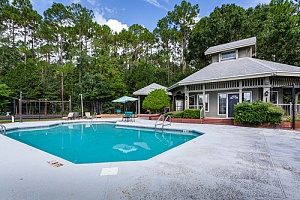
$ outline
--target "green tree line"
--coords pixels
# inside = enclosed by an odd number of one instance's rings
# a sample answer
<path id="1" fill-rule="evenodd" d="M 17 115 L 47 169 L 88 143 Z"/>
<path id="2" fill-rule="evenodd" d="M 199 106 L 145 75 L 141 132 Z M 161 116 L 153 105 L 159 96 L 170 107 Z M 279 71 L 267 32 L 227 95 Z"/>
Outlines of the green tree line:
<path id="1" fill-rule="evenodd" d="M 107 102 L 124 95 L 130 95 L 135 91 L 154 82 L 166 86 L 171 85 L 209 64 L 209 57 L 204 57 L 204 52 L 208 47 L 254 36 L 258 39 L 258 48 L 257 57 L 265 59 L 299 66 L 299 53 L 300 45 L 298 5 L 291 1 L 279 0 L 272 0 L 270 4 L 260 4 L 253 8 L 245 9 L 234 4 L 225 4 L 220 7 L 216 7 L 210 15 L 197 21 L 201 8 L 197 5 L 193 5 L 187 1 L 183 1 L 165 16 L 157 22 L 157 27 L 152 31 L 138 24 L 133 25 L 119 33 L 115 32 L 105 25 L 100 25 L 94 22 L 94 13 L 80 4 L 65 5 L 58 3 L 54 3 L 41 15 L 33 7 L 30 0 L 13 0 L 10 4 L 9 0 L 0 0 L 0 83 L 7 85 L 11 92 L 10 97 L 17 97 L 21 89 L 24 99 L 37 99 L 68 100 L 71 95 L 73 100 L 79 99 L 79 94 L 84 94 L 85 100 Z"/>

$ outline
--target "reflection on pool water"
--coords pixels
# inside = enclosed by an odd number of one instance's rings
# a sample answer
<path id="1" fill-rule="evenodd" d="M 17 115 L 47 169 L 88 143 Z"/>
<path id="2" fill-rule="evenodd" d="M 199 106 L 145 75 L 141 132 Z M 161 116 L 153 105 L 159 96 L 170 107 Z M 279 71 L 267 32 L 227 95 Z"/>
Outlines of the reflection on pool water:
<path id="1" fill-rule="evenodd" d="M 123 161 L 129 161 L 146 160 L 201 135 L 197 133 L 188 133 L 169 131 L 160 132 L 152 130 L 131 128 L 126 128 L 118 127 L 114 124 L 92 123 L 76 123 L 72 124 L 66 124 L 50 127 L 12 131 L 8 131 L 6 136 L 39 149 L 77 164 L 88 163 L 114 162 Z"/>

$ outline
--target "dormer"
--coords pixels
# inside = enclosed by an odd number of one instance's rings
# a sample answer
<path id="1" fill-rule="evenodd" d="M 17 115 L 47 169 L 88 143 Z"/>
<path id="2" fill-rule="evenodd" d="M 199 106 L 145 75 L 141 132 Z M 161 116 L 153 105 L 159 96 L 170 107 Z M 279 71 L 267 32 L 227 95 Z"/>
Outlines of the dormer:
<path id="1" fill-rule="evenodd" d="M 256 37 L 251 37 L 253 38 L 249 38 L 233 42 L 215 46 L 209 48 L 205 51 L 205 55 L 211 55 L 211 61 L 212 63 L 217 62 L 219 62 L 232 59 L 236 59 L 246 57 L 255 57 L 256 55 Z"/>

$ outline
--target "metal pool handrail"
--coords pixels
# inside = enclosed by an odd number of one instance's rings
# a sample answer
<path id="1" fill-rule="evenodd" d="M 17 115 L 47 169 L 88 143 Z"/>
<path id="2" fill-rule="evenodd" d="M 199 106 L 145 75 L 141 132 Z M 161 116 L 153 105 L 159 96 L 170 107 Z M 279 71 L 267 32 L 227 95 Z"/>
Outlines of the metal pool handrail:
<path id="1" fill-rule="evenodd" d="M 6 127 L 4 125 L 0 124 L 1 130 L 3 134 L 6 134 Z"/>
<path id="2" fill-rule="evenodd" d="M 171 121 L 172 121 L 171 117 L 169 114 L 164 120 L 165 115 L 160 115 L 160 116 L 157 120 L 155 124 L 155 132 L 156 130 L 157 125 L 162 125 L 162 130 L 163 128 L 163 127 L 167 125 L 171 125 Z M 165 123 L 170 117 L 170 120 L 168 124 L 165 124 Z M 163 118 L 162 123 L 157 123 L 159 122 L 161 118 Z"/>

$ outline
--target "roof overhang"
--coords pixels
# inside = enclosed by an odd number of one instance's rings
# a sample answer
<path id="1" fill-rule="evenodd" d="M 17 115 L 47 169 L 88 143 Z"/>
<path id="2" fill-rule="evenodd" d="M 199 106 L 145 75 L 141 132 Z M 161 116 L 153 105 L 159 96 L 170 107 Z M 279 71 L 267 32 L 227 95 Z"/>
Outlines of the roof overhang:
<path id="1" fill-rule="evenodd" d="M 213 79 L 210 79 L 198 81 L 185 82 L 181 83 L 179 82 L 167 88 L 167 91 L 170 91 L 180 86 L 185 86 L 199 84 L 211 83 L 215 82 L 219 82 L 235 80 L 251 79 L 255 78 L 259 78 L 275 76 L 282 76 L 291 77 L 300 76 L 300 72 L 267 72 L 269 73 L 264 73 L 248 75 L 244 76 L 236 76 Z"/>
<path id="2" fill-rule="evenodd" d="M 222 52 L 236 49 L 244 47 L 256 45 L 256 37 L 251 37 L 253 38 L 248 38 L 246 39 L 233 42 L 219 45 L 211 47 L 210 47 L 203 53 L 206 55 L 215 54 L 213 53 L 218 53 Z"/>

